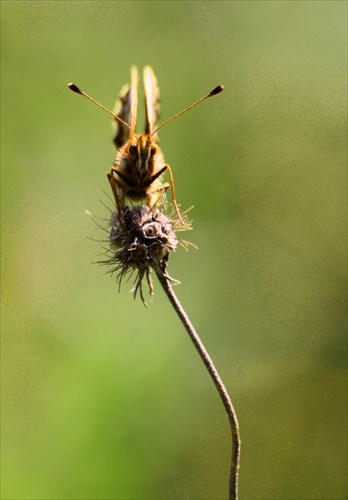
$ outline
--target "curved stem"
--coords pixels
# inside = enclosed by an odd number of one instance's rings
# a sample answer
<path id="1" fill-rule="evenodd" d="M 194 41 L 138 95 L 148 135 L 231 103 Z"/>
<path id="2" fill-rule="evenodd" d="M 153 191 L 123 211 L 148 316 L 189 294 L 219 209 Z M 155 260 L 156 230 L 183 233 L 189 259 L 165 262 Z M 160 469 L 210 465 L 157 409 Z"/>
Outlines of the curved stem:
<path id="1" fill-rule="evenodd" d="M 158 278 L 168 298 L 184 326 L 201 358 L 207 369 L 213 381 L 225 408 L 230 424 L 232 439 L 232 452 L 230 472 L 229 493 L 229 500 L 236 500 L 238 497 L 238 477 L 240 454 L 240 441 L 238 420 L 230 398 L 224 385 L 208 353 L 194 328 L 181 304 L 175 294 L 167 278 L 158 272 L 156 272 Z"/>

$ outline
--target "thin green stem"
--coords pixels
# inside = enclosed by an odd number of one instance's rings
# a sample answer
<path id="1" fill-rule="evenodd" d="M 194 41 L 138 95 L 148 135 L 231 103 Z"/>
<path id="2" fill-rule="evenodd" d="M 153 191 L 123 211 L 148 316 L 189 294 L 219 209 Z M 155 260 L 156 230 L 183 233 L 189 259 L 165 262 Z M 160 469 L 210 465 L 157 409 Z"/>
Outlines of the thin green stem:
<path id="1" fill-rule="evenodd" d="M 181 304 L 174 292 L 167 278 L 159 272 L 155 272 L 168 298 L 179 317 L 191 339 L 210 375 L 217 389 L 228 416 L 231 430 L 232 442 L 232 452 L 230 472 L 229 493 L 229 500 L 237 500 L 238 496 L 238 477 L 240 454 L 240 447 L 241 443 L 239 433 L 239 427 L 236 414 L 230 398 L 224 385 L 206 349 L 201 341 L 199 336 L 193 326 Z"/>

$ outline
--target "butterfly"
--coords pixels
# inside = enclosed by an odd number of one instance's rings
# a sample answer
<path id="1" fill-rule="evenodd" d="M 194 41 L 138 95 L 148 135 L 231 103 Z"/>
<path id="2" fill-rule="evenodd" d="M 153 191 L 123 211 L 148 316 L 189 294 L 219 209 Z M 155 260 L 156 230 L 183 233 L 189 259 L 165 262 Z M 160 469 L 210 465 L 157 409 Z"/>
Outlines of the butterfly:
<path id="1" fill-rule="evenodd" d="M 137 67 L 131 66 L 131 83 L 122 87 L 114 112 L 110 111 L 81 90 L 73 83 L 68 84 L 69 88 L 75 92 L 84 96 L 112 115 L 115 121 L 116 129 L 114 140 L 117 151 L 111 170 L 107 174 L 115 200 L 118 213 L 122 214 L 122 207 L 127 200 L 139 202 L 148 206 L 150 210 L 154 209 L 159 202 L 164 198 L 166 191 L 170 188 L 175 211 L 180 222 L 184 224 L 176 198 L 173 174 L 170 166 L 165 162 L 163 154 L 158 144 L 158 131 L 170 122 L 210 97 L 219 94 L 224 88 L 221 84 L 208 94 L 190 106 L 156 127 L 159 116 L 160 100 L 158 82 L 153 70 L 150 66 L 145 66 L 143 73 L 145 104 L 145 133 L 141 135 L 136 133 L 139 77 Z M 163 183 L 162 176 L 166 170 L 169 175 L 169 183 Z"/>

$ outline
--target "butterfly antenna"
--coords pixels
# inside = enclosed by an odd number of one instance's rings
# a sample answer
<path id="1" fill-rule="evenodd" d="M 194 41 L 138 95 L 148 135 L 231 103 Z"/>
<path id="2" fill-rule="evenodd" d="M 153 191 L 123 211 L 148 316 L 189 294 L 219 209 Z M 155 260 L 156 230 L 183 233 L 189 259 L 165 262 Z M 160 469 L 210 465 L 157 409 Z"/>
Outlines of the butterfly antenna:
<path id="1" fill-rule="evenodd" d="M 136 138 L 136 135 L 134 131 L 130 125 L 105 107 L 99 103 L 87 94 L 80 89 L 73 83 L 69 83 L 68 85 L 69 89 L 78 94 L 82 95 L 91 101 L 109 114 L 115 119 L 119 122 L 121 123 L 129 129 Z"/>
<path id="2" fill-rule="evenodd" d="M 211 91 L 211 92 L 200 99 L 187 108 L 180 112 L 175 115 L 166 121 L 154 130 L 151 135 L 152 135 L 156 134 L 159 130 L 175 119 L 193 108 L 210 97 L 214 96 L 218 94 L 224 90 L 224 86 L 223 85 L 219 85 Z"/>

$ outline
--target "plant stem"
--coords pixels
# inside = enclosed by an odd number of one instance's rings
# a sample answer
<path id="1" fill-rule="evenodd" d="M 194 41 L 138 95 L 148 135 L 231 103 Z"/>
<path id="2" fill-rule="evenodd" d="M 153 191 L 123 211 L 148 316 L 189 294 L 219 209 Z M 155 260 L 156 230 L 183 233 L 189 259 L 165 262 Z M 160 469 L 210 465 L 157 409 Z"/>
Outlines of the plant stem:
<path id="1" fill-rule="evenodd" d="M 240 454 L 240 441 L 238 420 L 230 398 L 224 385 L 211 359 L 198 334 L 195 330 L 180 302 L 176 296 L 167 278 L 158 272 L 156 272 L 158 278 L 168 298 L 184 326 L 201 358 L 207 369 L 217 389 L 228 416 L 231 430 L 232 442 L 232 452 L 230 472 L 229 493 L 229 500 L 237 500 L 238 496 L 238 477 Z"/>

